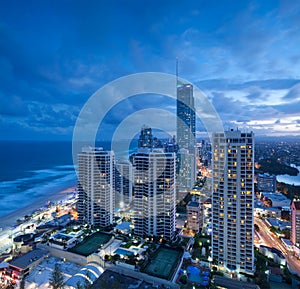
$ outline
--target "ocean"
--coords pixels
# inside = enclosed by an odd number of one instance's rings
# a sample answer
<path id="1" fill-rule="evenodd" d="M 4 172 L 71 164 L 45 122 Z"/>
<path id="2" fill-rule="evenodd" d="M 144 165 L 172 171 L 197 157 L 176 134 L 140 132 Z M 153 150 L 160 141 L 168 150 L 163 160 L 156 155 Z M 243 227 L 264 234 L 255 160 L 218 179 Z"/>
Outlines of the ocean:
<path id="1" fill-rule="evenodd" d="M 13 141 L 0 141 L 0 216 L 6 215 L 29 205 L 34 202 L 37 198 L 44 197 L 47 195 L 52 194 L 70 187 L 76 185 L 77 181 L 72 159 L 72 146 L 71 142 L 51 142 Z"/>
<path id="2" fill-rule="evenodd" d="M 73 166 L 72 153 L 72 142 L 48 141 L 0 141 L 0 217 L 21 209 L 33 203 L 37 198 L 41 198 L 58 192 L 76 185 L 77 183 L 77 176 Z M 109 141 L 95 144 L 101 146 L 105 149 L 111 150 L 111 145 Z M 123 152 L 122 155 L 128 155 L 128 152 Z"/>

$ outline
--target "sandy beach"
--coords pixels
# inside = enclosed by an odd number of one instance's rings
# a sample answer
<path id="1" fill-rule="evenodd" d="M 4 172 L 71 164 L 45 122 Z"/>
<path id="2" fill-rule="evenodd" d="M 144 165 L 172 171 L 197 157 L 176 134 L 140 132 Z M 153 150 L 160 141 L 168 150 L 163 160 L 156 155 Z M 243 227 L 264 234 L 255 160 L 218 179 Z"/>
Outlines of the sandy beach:
<path id="1" fill-rule="evenodd" d="M 71 186 L 69 185 L 68 187 L 52 193 L 36 199 L 29 205 L 19 209 L 4 216 L 0 216 L 0 227 L 1 227 L 3 231 L 7 229 L 11 228 L 17 224 L 17 220 L 20 219 L 24 218 L 25 215 L 30 215 L 35 211 L 42 207 L 44 207 L 47 205 L 48 201 L 54 202 L 55 203 L 65 199 L 68 195 L 69 193 L 74 191 L 76 187 L 75 185 Z"/>

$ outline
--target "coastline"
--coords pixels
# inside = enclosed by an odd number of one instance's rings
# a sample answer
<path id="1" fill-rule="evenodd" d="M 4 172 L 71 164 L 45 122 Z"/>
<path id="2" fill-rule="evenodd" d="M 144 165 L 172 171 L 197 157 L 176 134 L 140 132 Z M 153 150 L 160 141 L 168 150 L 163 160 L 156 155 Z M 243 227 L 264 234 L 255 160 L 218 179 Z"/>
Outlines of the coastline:
<path id="1" fill-rule="evenodd" d="M 63 186 L 59 189 L 54 189 L 53 193 L 49 194 L 47 194 L 34 200 L 31 204 L 24 207 L 16 210 L 0 217 L 0 228 L 2 228 L 2 231 L 0 231 L 0 233 L 17 225 L 17 221 L 18 219 L 22 219 L 25 215 L 30 215 L 35 211 L 47 205 L 48 201 L 53 202 L 58 202 L 66 199 L 70 192 L 72 192 L 75 190 L 76 186 L 75 182 L 72 184 L 66 184 L 66 186 Z"/>

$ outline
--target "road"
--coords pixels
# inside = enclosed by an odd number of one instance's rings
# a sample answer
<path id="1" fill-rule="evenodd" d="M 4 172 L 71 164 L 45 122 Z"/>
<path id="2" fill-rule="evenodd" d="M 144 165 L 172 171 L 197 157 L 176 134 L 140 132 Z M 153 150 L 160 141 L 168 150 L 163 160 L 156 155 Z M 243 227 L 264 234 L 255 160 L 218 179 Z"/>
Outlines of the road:
<path id="1" fill-rule="evenodd" d="M 300 276 L 300 260 L 297 259 L 293 254 L 293 252 L 289 251 L 286 247 L 276 235 L 270 231 L 268 227 L 263 220 L 256 218 L 255 219 L 255 223 L 259 226 L 260 230 L 259 229 L 258 235 L 260 240 L 257 243 L 261 245 L 265 245 L 269 247 L 273 247 L 281 251 L 284 256 L 285 257 L 291 272 Z"/>

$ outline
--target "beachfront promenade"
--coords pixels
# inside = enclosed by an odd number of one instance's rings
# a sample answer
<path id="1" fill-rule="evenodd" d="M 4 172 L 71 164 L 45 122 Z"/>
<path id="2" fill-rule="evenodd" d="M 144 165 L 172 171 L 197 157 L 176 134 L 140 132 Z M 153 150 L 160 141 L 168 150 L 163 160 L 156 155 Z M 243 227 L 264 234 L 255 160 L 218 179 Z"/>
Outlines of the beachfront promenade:
<path id="1" fill-rule="evenodd" d="M 70 188 L 70 189 L 60 192 L 56 195 L 57 199 L 50 207 L 46 207 L 46 199 L 39 200 L 32 205 L 21 209 L 6 216 L 3 216 L 0 220 L 0 255 L 11 250 L 13 246 L 13 239 L 17 236 L 26 233 L 33 233 L 37 226 L 42 225 L 55 219 L 53 215 L 56 210 L 56 203 L 61 203 L 61 206 L 66 206 L 66 209 L 71 209 L 75 202 L 75 199 L 71 202 L 69 193 L 74 192 L 74 188 Z M 25 215 L 30 217 L 26 220 L 23 219 Z M 18 220 L 22 220 L 22 222 L 18 224 Z"/>

